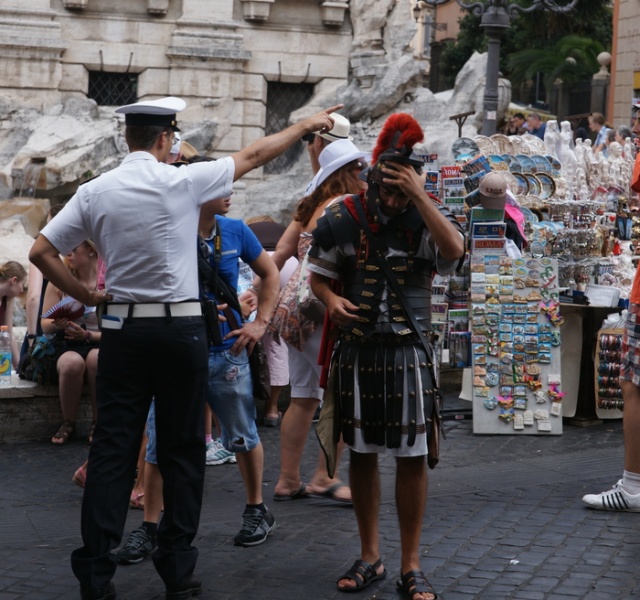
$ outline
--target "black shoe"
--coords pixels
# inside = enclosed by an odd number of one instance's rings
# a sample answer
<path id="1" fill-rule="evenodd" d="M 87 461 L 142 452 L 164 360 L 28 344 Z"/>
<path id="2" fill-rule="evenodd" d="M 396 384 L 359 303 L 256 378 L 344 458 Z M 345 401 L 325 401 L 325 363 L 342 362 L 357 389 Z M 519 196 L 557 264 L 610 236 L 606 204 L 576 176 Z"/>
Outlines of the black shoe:
<path id="1" fill-rule="evenodd" d="M 247 547 L 259 545 L 266 541 L 267 537 L 276 528 L 276 522 L 274 516 L 267 509 L 264 513 L 258 508 L 246 508 L 243 514 L 243 525 L 239 533 L 235 536 L 234 541 L 235 545 Z"/>
<path id="2" fill-rule="evenodd" d="M 190 600 L 191 598 L 200 594 L 202 590 L 202 586 L 201 582 L 190 577 L 180 588 L 171 589 L 167 586 L 166 593 L 166 600 Z"/>
<path id="3" fill-rule="evenodd" d="M 134 564 L 138 563 L 155 551 L 157 546 L 156 537 L 151 535 L 144 526 L 140 527 L 132 531 L 123 547 L 117 553 L 120 565 Z"/>
<path id="4" fill-rule="evenodd" d="M 107 586 L 101 590 L 98 590 L 90 588 L 81 588 L 81 596 L 82 600 L 115 600 L 117 597 L 115 586 L 113 582 L 109 582 Z"/>

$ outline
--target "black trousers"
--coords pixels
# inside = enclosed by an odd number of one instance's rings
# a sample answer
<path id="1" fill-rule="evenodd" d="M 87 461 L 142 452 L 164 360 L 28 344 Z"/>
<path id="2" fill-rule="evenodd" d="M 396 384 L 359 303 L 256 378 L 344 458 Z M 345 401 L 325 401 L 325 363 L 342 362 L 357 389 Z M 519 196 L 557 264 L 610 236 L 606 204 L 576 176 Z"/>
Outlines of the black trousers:
<path id="1" fill-rule="evenodd" d="M 205 465 L 204 410 L 206 396 L 208 347 L 204 323 L 201 317 L 139 318 L 126 322 L 121 330 L 102 330 L 97 377 L 97 422 L 91 446 L 82 508 L 81 529 L 84 546 L 74 551 L 71 557 L 73 571 L 84 589 L 100 590 L 107 585 L 115 572 L 117 562 L 111 553 L 121 542 L 129 505 L 138 454 L 151 400 L 155 397 L 158 465 L 163 477 L 164 513 L 158 531 L 158 549 L 153 558 L 157 570 L 167 586 L 180 586 L 194 570 L 199 552 L 191 544 L 197 532 L 201 510 Z"/>

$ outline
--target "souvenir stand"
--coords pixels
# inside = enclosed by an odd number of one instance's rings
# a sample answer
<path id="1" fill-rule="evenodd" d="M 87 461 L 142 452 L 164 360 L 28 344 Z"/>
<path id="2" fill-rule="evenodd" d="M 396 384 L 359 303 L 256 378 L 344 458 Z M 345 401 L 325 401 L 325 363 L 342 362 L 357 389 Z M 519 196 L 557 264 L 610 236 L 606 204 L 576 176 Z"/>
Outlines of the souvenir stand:
<path id="1" fill-rule="evenodd" d="M 444 281 L 448 306 L 446 341 L 450 367 L 471 368 L 474 433 L 561 434 L 563 417 L 581 416 L 586 402 L 588 411 L 601 418 L 620 418 L 622 406 L 618 375 L 618 358 L 621 330 L 610 323 L 600 332 L 601 320 L 625 304 L 635 271 L 629 240 L 640 250 L 640 217 L 635 216 L 629 186 L 636 151 L 628 139 L 624 145 L 611 142 L 608 158 L 594 154 L 589 141 L 573 143 L 570 123 L 549 121 L 544 141 L 532 135 L 459 138 L 452 147 L 454 164 L 429 171 L 430 186 L 464 226 L 471 240 L 470 258 L 463 272 Z M 479 179 L 489 170 L 500 171 L 525 217 L 528 246 L 521 259 L 508 259 L 495 239 L 503 237 L 501 228 L 481 226 L 473 211 Z M 583 397 L 585 372 L 590 374 L 589 397 Z"/>

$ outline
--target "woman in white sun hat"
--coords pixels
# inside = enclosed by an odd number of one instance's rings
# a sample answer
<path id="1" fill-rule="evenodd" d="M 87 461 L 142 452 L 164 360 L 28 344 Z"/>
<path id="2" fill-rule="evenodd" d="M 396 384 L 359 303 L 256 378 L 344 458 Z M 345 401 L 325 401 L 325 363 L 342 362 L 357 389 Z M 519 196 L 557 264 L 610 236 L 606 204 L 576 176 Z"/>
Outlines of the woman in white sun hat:
<path id="1" fill-rule="evenodd" d="M 301 314 L 298 304 L 298 289 L 302 263 L 312 239 L 311 232 L 315 229 L 317 220 L 332 201 L 346 194 L 358 193 L 366 184 L 358 177 L 366 165 L 366 153 L 361 151 L 347 138 L 330 143 L 320 154 L 320 168 L 313 181 L 314 191 L 300 200 L 295 212 L 294 219 L 280 240 L 272 257 L 280 269 L 290 256 L 298 255 L 300 265 L 281 292 L 271 326 L 287 343 L 289 355 L 291 402 L 281 422 L 281 470 L 274 492 L 274 499 L 278 501 L 302 499 L 312 496 L 325 498 L 343 504 L 351 504 L 351 490 L 336 477 L 330 479 L 320 450 L 318 465 L 308 485 L 302 481 L 300 471 L 301 459 L 314 414 L 324 393 L 319 384 L 320 368 L 317 362 L 323 327 Z"/>

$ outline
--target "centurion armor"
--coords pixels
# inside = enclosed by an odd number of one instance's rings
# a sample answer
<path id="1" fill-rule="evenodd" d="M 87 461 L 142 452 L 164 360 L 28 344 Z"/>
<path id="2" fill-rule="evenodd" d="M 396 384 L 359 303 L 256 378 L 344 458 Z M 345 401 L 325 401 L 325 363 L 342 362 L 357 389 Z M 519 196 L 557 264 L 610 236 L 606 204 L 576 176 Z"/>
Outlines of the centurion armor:
<path id="1" fill-rule="evenodd" d="M 346 256 L 340 266 L 340 279 L 343 285 L 341 295 L 359 307 L 358 316 L 347 328 L 341 328 L 332 361 L 336 369 L 333 383 L 340 408 L 340 428 L 346 444 L 353 444 L 355 428 L 361 429 L 365 443 L 399 447 L 404 434 L 409 447 L 415 443 L 416 434 L 425 433 L 426 425 L 423 415 L 431 416 L 436 389 L 434 373 L 434 357 L 432 348 L 425 349 L 408 322 L 402 307 L 389 286 L 384 272 L 370 250 L 366 235 L 349 211 L 346 201 L 333 204 L 319 221 L 314 236 L 316 245 L 327 248 L 352 244 L 355 252 Z M 430 334 L 430 295 L 434 261 L 415 256 L 424 240 L 424 223 L 417 209 L 411 204 L 407 210 L 384 225 L 376 236 L 380 245 L 386 249 L 387 261 L 393 271 L 422 330 Z M 360 408 L 356 410 L 355 399 L 359 394 Z M 353 197 L 352 202 L 361 202 L 360 197 Z M 417 410 L 420 401 L 424 410 Z"/>

